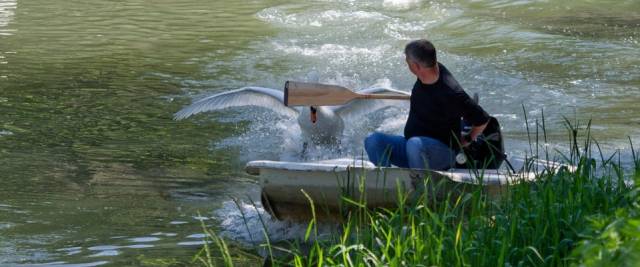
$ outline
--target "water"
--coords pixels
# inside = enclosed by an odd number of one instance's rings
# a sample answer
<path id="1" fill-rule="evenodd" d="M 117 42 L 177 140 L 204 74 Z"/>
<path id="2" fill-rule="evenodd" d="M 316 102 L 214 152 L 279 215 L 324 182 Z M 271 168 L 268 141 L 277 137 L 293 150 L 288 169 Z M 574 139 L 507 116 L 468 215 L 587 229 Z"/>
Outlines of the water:
<path id="1" fill-rule="evenodd" d="M 629 162 L 628 136 L 640 141 L 640 68 L 640 1 L 574 1 L 562 3 L 533 1 L 312 1 L 154 1 L 0 1 L 0 265 L 26 265 L 45 262 L 55 266 L 140 265 L 164 265 L 189 262 L 202 243 L 200 220 L 246 246 L 259 237 L 257 214 L 265 215 L 248 202 L 247 196 L 257 199 L 256 181 L 241 171 L 246 160 L 295 158 L 300 147 L 299 132 L 293 121 L 273 116 L 264 109 L 243 108 L 198 116 L 181 122 L 172 121 L 172 114 L 198 97 L 250 85 L 280 89 L 286 79 L 306 79 L 312 72 L 319 80 L 360 89 L 380 82 L 407 91 L 415 80 L 406 69 L 401 49 L 409 39 L 428 37 L 438 46 L 441 61 L 449 68 L 469 93 L 479 92 L 482 105 L 502 122 L 511 153 L 526 153 L 528 147 L 522 104 L 531 123 L 545 115 L 550 149 L 567 147 L 562 116 L 583 121 L 593 118 L 592 133 L 608 154 L 620 149 L 623 161 Z M 340 152 L 322 147 L 314 148 L 316 158 L 362 154 L 361 139 L 371 130 L 401 133 L 407 110 L 395 108 L 348 120 Z M 295 238 L 299 225 L 268 222 L 269 231 L 280 238 Z M 246 232 L 240 210 L 247 213 L 251 229 Z M 231 195 L 240 198 L 240 209 L 231 200 Z M 248 257 L 248 263 L 260 260 Z"/>

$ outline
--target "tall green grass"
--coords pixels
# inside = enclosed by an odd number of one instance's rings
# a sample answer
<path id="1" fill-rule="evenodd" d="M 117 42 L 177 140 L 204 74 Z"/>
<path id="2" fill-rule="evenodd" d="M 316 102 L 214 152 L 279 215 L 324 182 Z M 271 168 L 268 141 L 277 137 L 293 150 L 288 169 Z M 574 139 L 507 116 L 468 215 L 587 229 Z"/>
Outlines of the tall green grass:
<path id="1" fill-rule="evenodd" d="M 582 239 L 576 249 L 574 249 L 573 254 L 579 264 L 585 266 L 640 266 L 640 185 L 640 159 L 637 155 L 630 138 L 629 140 L 633 159 L 633 175 L 630 180 L 635 184 L 630 191 L 626 193 L 625 197 L 630 200 L 629 204 L 619 208 L 614 213 L 590 215 L 587 219 L 589 223 L 582 235 Z"/>
<path id="2" fill-rule="evenodd" d="M 296 242 L 283 247 L 267 244 L 269 251 L 278 250 L 287 252 L 276 257 L 269 253 L 268 261 L 275 266 L 556 266 L 625 264 L 630 265 L 640 258 L 640 223 L 639 202 L 640 161 L 636 156 L 631 143 L 635 165 L 631 175 L 626 175 L 614 156 L 605 159 L 598 143 L 589 134 L 590 121 L 585 128 L 564 119 L 569 135 L 570 149 L 568 153 L 559 152 L 565 162 L 577 166 L 576 170 L 561 169 L 558 173 L 543 172 L 535 182 L 509 185 L 508 192 L 498 199 L 491 199 L 481 188 L 459 195 L 449 193 L 443 198 L 451 201 L 439 201 L 434 197 L 442 185 L 433 182 L 428 176 L 418 185 L 420 193 L 416 195 L 400 194 L 397 209 L 367 209 L 361 199 L 350 199 L 344 204 L 350 207 L 350 211 L 338 231 L 326 237 L 317 237 L 317 221 L 315 216 L 308 225 L 304 246 Z M 201 262 L 208 266 L 219 265 L 232 266 L 231 256 L 223 240 L 209 232 L 218 251 L 216 257 L 206 245 Z M 537 142 L 531 142 L 530 153 L 543 149 L 543 157 L 548 159 L 549 151 Z M 592 159 L 594 143 L 600 160 Z M 309 198 L 310 208 L 315 211 L 313 200 Z M 545 143 L 547 138 L 545 129 L 541 127 Z M 585 135 L 578 134 L 581 128 L 587 129 Z M 534 138 L 539 139 L 537 130 Z"/>

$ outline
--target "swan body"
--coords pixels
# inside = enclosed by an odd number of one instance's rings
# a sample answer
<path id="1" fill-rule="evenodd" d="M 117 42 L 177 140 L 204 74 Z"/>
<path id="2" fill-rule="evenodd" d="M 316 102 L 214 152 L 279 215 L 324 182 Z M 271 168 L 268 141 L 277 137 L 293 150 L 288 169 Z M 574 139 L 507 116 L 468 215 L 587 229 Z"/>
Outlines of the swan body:
<path id="1" fill-rule="evenodd" d="M 317 120 L 314 124 L 311 120 L 311 108 L 303 108 L 297 118 L 297 121 L 300 127 L 303 137 L 305 137 L 316 144 L 334 144 L 338 143 L 344 129 L 344 121 L 342 117 L 335 112 L 332 108 L 323 106 L 316 107 Z"/>
<path id="2" fill-rule="evenodd" d="M 179 120 L 184 119 L 199 113 L 243 106 L 256 106 L 269 109 L 280 115 L 291 119 L 296 118 L 305 142 L 310 141 L 315 144 L 338 144 L 344 130 L 344 118 L 360 116 L 389 106 L 401 104 L 408 105 L 408 101 L 388 100 L 355 100 L 340 106 L 320 106 L 308 108 L 292 108 L 284 105 L 284 92 L 279 90 L 261 87 L 246 87 L 212 95 L 195 102 L 174 114 L 174 119 Z M 368 94 L 377 94 L 381 93 L 411 95 L 407 92 L 386 88 L 377 87 L 364 89 L 357 92 Z M 316 110 L 316 119 L 313 123 L 311 117 L 312 109 Z"/>

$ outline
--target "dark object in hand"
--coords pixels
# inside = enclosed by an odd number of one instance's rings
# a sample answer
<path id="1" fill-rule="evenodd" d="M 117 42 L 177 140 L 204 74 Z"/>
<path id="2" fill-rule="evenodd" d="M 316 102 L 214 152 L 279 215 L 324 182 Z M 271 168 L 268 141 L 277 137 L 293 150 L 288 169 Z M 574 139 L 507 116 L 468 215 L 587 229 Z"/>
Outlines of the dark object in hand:
<path id="1" fill-rule="evenodd" d="M 472 142 L 473 141 L 470 134 L 464 134 L 466 135 L 462 135 L 462 140 L 463 138 L 464 143 L 468 144 Z"/>
<path id="2" fill-rule="evenodd" d="M 460 156 L 456 158 L 465 158 L 464 162 L 457 162 L 456 168 L 477 168 L 498 169 L 506 157 L 504 150 L 503 140 L 498 121 L 492 116 L 483 132 L 483 133 L 478 136 L 475 141 L 471 141 L 470 135 L 463 135 L 464 140 L 469 143 L 467 146 L 463 147 L 460 153 L 464 153 L 464 157 Z"/>

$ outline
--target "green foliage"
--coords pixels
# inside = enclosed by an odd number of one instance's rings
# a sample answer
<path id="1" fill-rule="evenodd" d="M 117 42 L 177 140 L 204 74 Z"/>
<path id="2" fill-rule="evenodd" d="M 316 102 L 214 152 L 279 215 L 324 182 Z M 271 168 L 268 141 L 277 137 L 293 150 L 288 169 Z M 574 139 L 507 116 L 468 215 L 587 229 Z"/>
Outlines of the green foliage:
<path id="1" fill-rule="evenodd" d="M 581 266 L 637 266 L 640 261 L 640 215 L 637 211 L 638 207 L 634 207 L 629 209 L 621 209 L 612 216 L 605 218 L 601 216 L 594 216 L 590 218 L 591 222 L 587 230 L 588 232 L 573 253 L 578 260 L 577 264 Z"/>
<path id="2" fill-rule="evenodd" d="M 625 197 L 632 201 L 630 204 L 618 210 L 613 214 L 607 216 L 603 214 L 594 215 L 589 218 L 589 224 L 578 247 L 573 252 L 574 257 L 578 259 L 576 265 L 585 266 L 637 266 L 640 261 L 640 187 L 638 186 L 640 181 L 640 159 L 637 158 L 633 145 L 630 141 L 634 165 L 634 170 L 633 181 L 635 186 L 634 189 L 626 193 Z"/>

